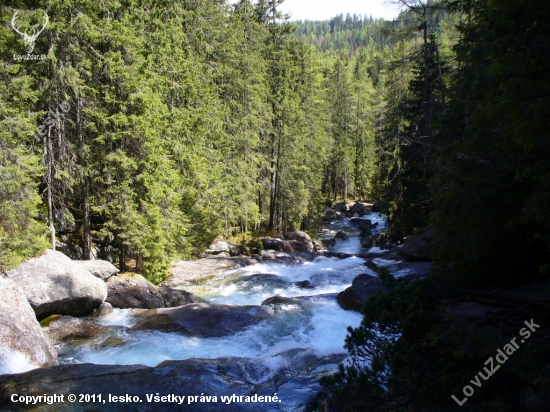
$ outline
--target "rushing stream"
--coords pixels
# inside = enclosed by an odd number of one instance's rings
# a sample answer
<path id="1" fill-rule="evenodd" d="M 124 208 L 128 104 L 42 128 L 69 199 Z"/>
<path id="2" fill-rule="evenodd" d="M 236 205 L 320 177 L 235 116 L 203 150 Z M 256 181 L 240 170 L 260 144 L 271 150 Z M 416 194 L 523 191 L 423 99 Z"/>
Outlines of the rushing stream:
<path id="1" fill-rule="evenodd" d="M 265 382 L 283 369 L 291 367 L 289 358 L 279 354 L 295 350 L 320 358 L 340 354 L 340 361 L 345 354 L 343 347 L 347 326 L 359 326 L 362 317 L 359 313 L 343 310 L 336 301 L 336 294 L 351 285 L 354 278 L 361 273 L 374 273 L 364 265 L 365 260 L 357 257 L 342 259 L 321 256 L 310 262 L 297 265 L 274 263 L 255 264 L 241 269 L 228 271 L 202 284 L 185 288 L 203 302 L 216 304 L 259 305 L 267 299 L 277 295 L 283 297 L 301 297 L 290 302 L 264 306 L 274 315 L 268 320 L 252 325 L 235 335 L 218 338 L 200 338 L 183 336 L 179 334 L 153 331 L 136 331 L 130 332 L 126 329 L 136 323 L 131 310 L 116 309 L 113 313 L 97 320 L 101 325 L 113 326 L 111 335 L 100 342 L 92 340 L 84 344 L 62 344 L 57 347 L 61 363 L 130 364 L 141 364 L 154 366 L 165 360 L 179 360 L 195 358 L 210 359 L 229 357 L 253 358 L 262 368 L 263 372 L 249 378 L 252 383 Z M 348 253 L 365 253 L 359 242 L 357 227 L 346 218 L 332 223 L 321 233 L 321 237 L 333 237 L 336 232 L 342 230 L 348 233 L 349 237 L 346 241 L 338 239 L 332 251 Z M 373 213 L 367 216 L 374 223 L 378 223 L 377 232 L 382 230 L 385 223 L 382 215 Z M 327 370 L 334 370 L 338 362 L 334 361 Z"/>

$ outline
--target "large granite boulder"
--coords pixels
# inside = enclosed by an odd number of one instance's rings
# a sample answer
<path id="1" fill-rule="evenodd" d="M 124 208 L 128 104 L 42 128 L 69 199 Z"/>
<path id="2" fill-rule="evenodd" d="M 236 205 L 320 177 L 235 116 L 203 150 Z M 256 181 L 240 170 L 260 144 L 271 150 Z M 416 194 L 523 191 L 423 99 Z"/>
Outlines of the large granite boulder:
<path id="1" fill-rule="evenodd" d="M 158 288 L 140 275 L 132 274 L 123 274 L 123 275 L 112 277 L 106 282 L 108 290 L 108 295 L 106 301 L 116 308 L 129 309 L 151 309 L 178 306 L 196 302 L 192 294 L 187 292 L 166 287 Z"/>
<path id="2" fill-rule="evenodd" d="M 62 253 L 57 251 L 47 250 L 45 254 L 39 257 L 28 260 L 15 269 L 7 272 L 7 276 L 13 280 L 22 290 L 38 318 L 41 319 L 53 314 L 80 316 L 87 315 L 100 306 L 107 296 L 107 288 L 104 282 Z"/>
<path id="3" fill-rule="evenodd" d="M 228 270 L 235 269 L 257 263 L 255 259 L 244 257 L 231 257 L 209 256 L 211 257 L 199 259 L 195 261 L 178 261 L 173 263 L 170 269 L 171 276 L 162 282 L 162 286 L 177 288 L 198 284 L 213 278 Z"/>
<path id="4" fill-rule="evenodd" d="M 8 373 L 17 373 L 40 367 L 57 365 L 57 353 L 44 334 L 32 308 L 24 295 L 13 280 L 0 276 L 0 375 Z"/>
<path id="5" fill-rule="evenodd" d="M 401 249 L 401 253 L 405 256 L 415 259 L 422 260 L 432 260 L 430 250 L 432 242 L 433 236 L 434 231 L 432 227 L 428 227 L 421 232 L 416 235 L 410 236 L 406 239 Z"/>
<path id="6" fill-rule="evenodd" d="M 272 250 L 279 251 L 287 253 L 292 253 L 294 250 L 293 245 L 289 241 L 277 238 L 264 237 L 260 239 L 263 245 L 264 250 Z"/>
<path id="7" fill-rule="evenodd" d="M 218 240 L 213 241 L 205 251 L 206 254 L 216 255 L 223 254 L 228 254 L 231 256 L 238 256 L 244 254 L 245 250 L 237 245 L 233 244 L 221 239 L 216 239 Z"/>
<path id="8" fill-rule="evenodd" d="M 129 330 L 156 330 L 181 333 L 188 336 L 205 337 L 220 337 L 232 335 L 254 324 L 271 317 L 270 313 L 260 306 L 213 305 L 201 303 L 194 303 L 176 308 L 166 308 L 138 311 L 134 313 L 135 317 L 140 320 Z"/>
<path id="9" fill-rule="evenodd" d="M 82 261 L 74 261 L 90 272 L 95 276 L 105 281 L 106 281 L 113 276 L 115 276 L 119 271 L 111 262 L 103 260 L 86 260 Z"/>
<path id="10" fill-rule="evenodd" d="M 365 301 L 370 297 L 378 293 L 387 290 L 382 285 L 381 281 L 378 277 L 367 274 L 359 274 L 353 281 L 351 286 L 338 294 L 337 300 L 341 307 L 347 310 L 351 310 L 360 311 Z"/>
<path id="11" fill-rule="evenodd" d="M 287 239 L 294 250 L 300 252 L 311 252 L 315 251 L 315 247 L 310 236 L 306 233 L 302 231 L 297 231 L 295 232 L 290 232 L 284 234 L 285 239 Z"/>

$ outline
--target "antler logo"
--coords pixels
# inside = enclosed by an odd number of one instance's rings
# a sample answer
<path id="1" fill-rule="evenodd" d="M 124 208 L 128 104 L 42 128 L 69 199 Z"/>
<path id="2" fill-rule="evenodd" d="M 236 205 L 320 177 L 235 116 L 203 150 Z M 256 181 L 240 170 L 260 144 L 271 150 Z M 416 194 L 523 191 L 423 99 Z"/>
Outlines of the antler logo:
<path id="1" fill-rule="evenodd" d="M 27 54 L 31 54 L 33 52 L 36 40 L 45 28 L 49 22 L 49 16 L 44 12 L 44 22 L 41 28 L 38 28 L 39 24 L 33 25 L 30 29 L 31 33 L 30 35 L 25 32 L 20 31 L 16 24 L 16 21 L 18 17 L 18 12 L 16 11 L 13 16 L 11 21 L 11 25 L 14 30 L 23 37 L 23 39 L 26 45 Z"/>

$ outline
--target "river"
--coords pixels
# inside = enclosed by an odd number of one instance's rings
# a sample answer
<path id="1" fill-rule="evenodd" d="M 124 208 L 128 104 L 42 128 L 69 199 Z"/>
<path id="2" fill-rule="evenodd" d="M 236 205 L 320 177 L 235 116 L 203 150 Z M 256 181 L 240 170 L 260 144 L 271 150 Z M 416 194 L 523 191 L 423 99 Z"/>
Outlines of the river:
<path id="1" fill-rule="evenodd" d="M 336 301 L 336 295 L 349 286 L 357 275 L 363 273 L 375 274 L 372 270 L 366 267 L 364 259 L 357 257 L 343 259 L 321 256 L 312 261 L 300 264 L 263 263 L 225 272 L 202 284 L 185 288 L 203 302 L 215 304 L 260 305 L 267 299 L 276 295 L 289 298 L 300 297 L 287 303 L 264 305 L 274 315 L 268 320 L 255 324 L 236 334 L 220 338 L 200 338 L 183 336 L 179 334 L 150 331 L 129 332 L 127 328 L 136 323 L 132 310 L 115 309 L 112 314 L 93 320 L 102 325 L 113 327 L 109 338 L 93 339 L 85 343 L 57 345 L 60 363 L 84 363 L 125 365 L 138 364 L 153 366 L 167 360 L 241 358 L 250 364 L 251 358 L 257 366 L 246 378 L 253 384 L 267 384 L 276 376 L 283 374 L 293 374 L 294 358 L 306 355 L 318 359 L 319 368 L 309 378 L 307 391 L 301 396 L 289 396 L 295 401 L 287 401 L 279 410 L 299 410 L 303 408 L 305 399 L 314 395 L 318 387 L 317 380 L 320 375 L 336 371 L 338 362 L 345 360 L 346 353 L 343 347 L 348 326 L 357 327 L 363 317 L 357 312 L 343 310 Z M 338 239 L 331 251 L 352 254 L 368 252 L 360 246 L 357 227 L 347 217 L 332 222 L 320 232 L 320 237 L 331 238 L 338 231 L 345 231 L 349 237 L 346 241 Z M 375 233 L 383 230 L 385 223 L 383 215 L 372 213 L 366 217 L 377 225 Z M 290 388 L 288 393 L 294 393 L 302 388 Z"/>

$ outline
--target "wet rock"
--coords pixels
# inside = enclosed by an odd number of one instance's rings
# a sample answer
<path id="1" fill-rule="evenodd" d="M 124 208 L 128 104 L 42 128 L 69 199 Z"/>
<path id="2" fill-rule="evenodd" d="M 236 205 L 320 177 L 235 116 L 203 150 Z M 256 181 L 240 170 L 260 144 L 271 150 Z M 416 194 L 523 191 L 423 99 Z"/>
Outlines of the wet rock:
<path id="1" fill-rule="evenodd" d="M 108 302 L 103 302 L 99 307 L 94 313 L 95 315 L 100 316 L 105 316 L 113 312 L 114 309 L 113 309 L 112 305 Z"/>
<path id="2" fill-rule="evenodd" d="M 99 395 L 107 401 L 109 394 L 136 396 L 141 400 L 138 408 L 131 408 L 127 402 L 113 402 L 108 405 L 109 412 L 126 412 L 131 409 L 143 412 L 197 412 L 216 412 L 223 411 L 256 412 L 261 409 L 270 412 L 286 410 L 303 411 L 310 399 L 314 397 L 321 388 L 318 381 L 321 376 L 336 372 L 338 363 L 343 361 L 345 355 L 332 355 L 320 358 L 301 349 L 295 349 L 270 357 L 264 362 L 249 358 L 194 359 L 163 362 L 154 368 L 141 365 L 113 365 L 69 364 L 29 372 L 24 374 L 0 376 L 0 410 L 15 411 L 29 410 L 29 405 L 11 402 L 11 395 L 34 396 L 65 393 Z M 163 394 L 217 396 L 217 401 L 189 403 L 186 398 L 182 404 L 175 402 L 156 403 L 147 401 L 146 394 Z M 229 405 L 221 403 L 221 396 L 272 396 L 276 393 L 281 402 L 239 402 Z M 63 411 L 74 412 L 107 410 L 95 403 L 64 402 Z M 40 412 L 56 412 L 60 410 L 60 403 L 50 405 L 41 403 Z M 274 369 L 273 364 L 282 366 Z"/>
<path id="3" fill-rule="evenodd" d="M 120 308 L 124 309 L 133 308 L 147 309 L 160 308 L 165 306 L 164 301 L 154 285 L 139 275 L 132 275 L 124 274 L 120 276 L 113 277 L 106 282 L 108 290 L 108 295 L 106 301 L 116 308 Z"/>
<path id="4" fill-rule="evenodd" d="M 51 321 L 47 327 L 42 329 L 52 344 L 57 344 L 80 339 L 90 339 L 106 331 L 108 328 L 97 324 L 93 322 L 69 316 L 63 316 Z"/>
<path id="5" fill-rule="evenodd" d="M 166 287 L 159 287 L 158 291 L 165 304 L 164 307 L 176 307 L 185 305 L 191 303 L 195 303 L 196 301 L 195 297 L 189 292 L 184 291 L 170 288 Z"/>
<path id="6" fill-rule="evenodd" d="M 300 241 L 294 240 L 290 242 L 290 243 L 293 249 L 294 250 L 298 252 L 305 252 L 307 253 L 316 251 L 313 242 L 309 241 Z"/>
<path id="7" fill-rule="evenodd" d="M 321 241 L 326 248 L 330 248 L 334 246 L 336 242 L 335 243 L 335 238 L 331 238 L 333 239 L 322 239 Z"/>
<path id="8" fill-rule="evenodd" d="M 349 210 L 347 214 L 351 216 L 360 217 L 367 215 L 369 212 L 365 206 L 361 203 L 360 202 L 356 202 Z"/>
<path id="9" fill-rule="evenodd" d="M 32 308 L 23 293 L 13 280 L 0 276 L 0 375 L 7 373 L 17 373 L 26 371 L 33 368 L 57 365 L 57 353 L 44 334 Z"/>
<path id="10" fill-rule="evenodd" d="M 119 271 L 113 264 L 107 261 L 103 260 L 86 260 L 82 261 L 75 261 L 76 264 L 78 264 L 90 272 L 95 276 L 105 281 L 106 281 L 113 276 L 115 276 Z"/>
<path id="11" fill-rule="evenodd" d="M 363 219 L 361 220 L 363 221 L 359 222 L 358 227 L 360 231 L 360 236 L 361 238 L 369 236 L 372 236 L 372 230 L 373 226 L 371 220 L 367 219 Z"/>
<path id="12" fill-rule="evenodd" d="M 315 288 L 315 286 L 312 282 L 308 280 L 303 280 L 305 281 L 295 282 L 294 284 L 299 287 L 305 289 L 311 289 Z"/>
<path id="13" fill-rule="evenodd" d="M 284 243 L 282 239 L 265 237 L 261 239 L 264 250 L 284 251 Z"/>
<path id="14" fill-rule="evenodd" d="M 343 231 L 338 231 L 335 235 L 335 239 L 347 240 L 348 238 L 347 234 Z"/>
<path id="15" fill-rule="evenodd" d="M 158 330 L 168 332 L 175 332 L 190 336 L 203 337 L 219 337 L 232 335 L 252 325 L 271 317 L 268 311 L 259 306 L 212 305 L 200 303 L 193 303 L 181 307 L 156 309 L 136 312 L 135 315 L 140 321 L 130 329 L 131 331 L 148 330 Z"/>
<path id="16" fill-rule="evenodd" d="M 341 307 L 347 310 L 351 310 L 360 311 L 364 303 L 369 297 L 386 290 L 382 285 L 381 281 L 378 277 L 367 274 L 359 274 L 353 281 L 351 286 L 338 294 L 337 300 Z"/>
<path id="17" fill-rule="evenodd" d="M 298 252 L 315 252 L 315 247 L 310 237 L 307 233 L 300 231 L 285 233 L 284 235 L 285 239 L 289 240 L 291 245 L 292 249 Z"/>
<path id="18" fill-rule="evenodd" d="M 269 261 L 273 262 L 288 263 L 298 263 L 300 260 L 298 256 L 284 252 L 280 252 L 272 250 L 262 250 L 259 255 L 262 259 L 263 262 Z"/>
<path id="19" fill-rule="evenodd" d="M 362 237 L 360 241 L 362 247 L 368 249 L 374 247 L 375 239 L 375 237 L 371 235 L 367 235 L 369 236 Z"/>
<path id="20" fill-rule="evenodd" d="M 268 305 L 289 304 L 294 304 L 301 305 L 301 300 L 297 298 L 293 297 L 284 297 L 277 295 L 264 300 L 261 304 L 262 305 Z"/>
<path id="21" fill-rule="evenodd" d="M 236 280 L 232 283 L 245 285 L 248 288 L 254 288 L 259 286 L 280 287 L 286 287 L 288 284 L 288 282 L 279 276 L 272 274 L 255 274 L 247 276 L 241 277 Z"/>
<path id="22" fill-rule="evenodd" d="M 41 319 L 53 314 L 77 316 L 83 316 L 89 314 L 103 302 L 107 295 L 107 288 L 104 282 L 60 252 L 51 250 L 47 250 L 45 254 L 39 257 L 28 260 L 15 269 L 7 273 L 8 277 L 15 281 L 27 298 L 37 317 Z"/>
<path id="23" fill-rule="evenodd" d="M 296 232 L 292 232 L 286 233 L 284 235 L 285 239 L 290 240 L 294 240 L 304 242 L 311 242 L 312 240 L 310 236 L 306 233 L 302 231 L 294 231 Z"/>
<path id="24" fill-rule="evenodd" d="M 409 236 L 404 243 L 401 249 L 401 253 L 405 256 L 416 259 L 423 260 L 432 260 L 430 250 L 434 231 L 432 227 L 428 227 L 418 234 L 417 235 Z"/>
<path id="25" fill-rule="evenodd" d="M 328 250 L 324 243 L 320 240 L 314 240 L 313 243 L 314 251 L 317 252 L 323 252 Z"/>
<path id="26" fill-rule="evenodd" d="M 113 306 L 117 308 L 127 309 L 131 308 L 138 309 L 152 309 L 157 308 L 179 306 L 195 302 L 193 295 L 187 292 L 181 291 L 166 287 L 158 288 L 140 275 L 132 275 L 124 274 L 124 275 L 113 277 L 106 282 L 108 290 L 108 296 L 106 300 Z"/>
<path id="27" fill-rule="evenodd" d="M 303 306 L 309 302 L 320 299 L 328 300 L 332 300 L 336 299 L 337 295 L 336 293 L 331 293 L 329 294 L 325 294 L 306 296 L 289 297 L 285 297 L 277 295 L 269 298 L 263 301 L 261 305 L 287 305 L 289 304 Z"/>

